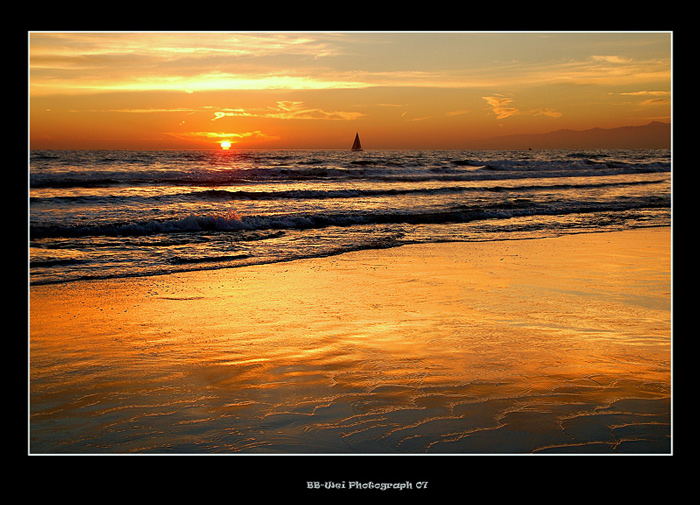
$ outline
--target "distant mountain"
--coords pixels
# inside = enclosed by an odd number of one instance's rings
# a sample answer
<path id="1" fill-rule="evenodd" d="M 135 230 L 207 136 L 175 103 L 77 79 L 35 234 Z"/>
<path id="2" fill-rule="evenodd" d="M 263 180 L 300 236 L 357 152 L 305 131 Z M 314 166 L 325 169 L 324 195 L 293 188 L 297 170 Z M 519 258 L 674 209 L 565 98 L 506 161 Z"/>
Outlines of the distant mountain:
<path id="1" fill-rule="evenodd" d="M 478 143 L 478 148 L 487 149 L 578 149 L 671 148 L 671 124 L 654 121 L 646 125 L 621 127 L 609 129 L 596 128 L 585 130 L 562 129 L 547 133 L 539 134 L 525 134 L 495 137 L 487 139 Z"/>

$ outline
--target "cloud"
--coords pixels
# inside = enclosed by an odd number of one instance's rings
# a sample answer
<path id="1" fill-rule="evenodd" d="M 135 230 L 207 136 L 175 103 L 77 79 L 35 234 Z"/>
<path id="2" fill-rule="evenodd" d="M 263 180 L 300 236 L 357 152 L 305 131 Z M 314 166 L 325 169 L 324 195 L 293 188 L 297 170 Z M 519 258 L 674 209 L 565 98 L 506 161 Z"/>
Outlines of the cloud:
<path id="1" fill-rule="evenodd" d="M 434 118 L 431 116 L 427 116 L 417 117 L 413 118 L 407 117 L 408 112 L 404 112 L 401 116 L 401 119 L 406 121 L 413 122 L 422 121 Z"/>
<path id="2" fill-rule="evenodd" d="M 329 73 L 304 62 L 342 54 L 333 34 L 269 33 L 136 33 L 34 33 L 30 34 L 30 83 L 32 96 L 55 94 L 95 93 L 121 91 L 175 91 L 190 92 L 221 90 L 302 89 L 342 89 L 367 87 L 367 84 L 343 77 L 335 78 Z M 283 71 L 278 63 L 271 65 L 267 61 L 273 58 L 286 58 Z"/>
<path id="3" fill-rule="evenodd" d="M 213 121 L 227 117 L 257 117 L 279 119 L 298 119 L 307 120 L 311 119 L 322 120 L 352 120 L 365 116 L 365 113 L 341 111 L 327 111 L 322 109 L 305 107 L 303 102 L 297 101 L 278 101 L 275 107 L 270 107 L 266 109 L 224 109 L 214 112 L 214 116 Z"/>
<path id="4" fill-rule="evenodd" d="M 409 112 L 407 111 L 402 113 L 400 117 L 401 120 L 412 122 L 422 121 L 432 119 L 448 117 L 451 117 L 468 114 L 472 112 L 471 110 L 457 110 L 453 111 L 449 111 L 439 115 L 433 116 L 409 117 Z"/>
<path id="5" fill-rule="evenodd" d="M 509 104 L 513 102 L 513 99 L 500 95 L 495 96 L 488 96 L 482 97 L 487 103 L 493 112 L 499 120 L 518 114 L 519 110 L 513 107 L 509 107 Z"/>
<path id="6" fill-rule="evenodd" d="M 177 133 L 169 133 L 169 135 L 179 138 L 190 140 L 197 139 L 204 139 L 219 142 L 223 140 L 228 140 L 235 143 L 245 140 L 261 140 L 265 141 L 270 140 L 278 140 L 280 137 L 268 135 L 258 130 L 254 131 L 244 132 L 218 132 L 200 131 Z"/>
<path id="7" fill-rule="evenodd" d="M 594 55 L 590 57 L 595 61 L 608 63 L 621 64 L 629 63 L 631 61 L 628 59 L 620 56 L 614 55 Z"/>
<path id="8" fill-rule="evenodd" d="M 656 105 L 669 104 L 671 99 L 667 99 L 663 98 L 664 99 L 651 99 L 643 101 L 641 105 L 645 106 L 650 105 Z"/>
<path id="9" fill-rule="evenodd" d="M 207 91 L 230 90 L 270 90 L 283 89 L 304 90 L 327 89 L 348 89 L 369 87 L 367 83 L 325 79 L 301 75 L 245 75 L 222 73 L 207 73 L 187 76 L 180 75 L 140 76 L 126 76 L 107 80 L 100 77 L 61 80 L 55 79 L 44 82 L 35 80 L 31 85 L 35 95 L 47 93 L 67 93 L 86 92 L 90 93 L 111 92 L 173 91 L 190 93 Z"/>
<path id="10" fill-rule="evenodd" d="M 148 32 L 98 33 L 30 33 L 30 95 L 144 91 L 171 91 L 190 92 L 228 90 L 272 90 L 359 89 L 373 87 L 447 88 L 458 89 L 482 87 L 486 89 L 512 84 L 515 74 L 519 86 L 567 83 L 576 84 L 623 84 L 670 81 L 670 59 L 639 59 L 604 53 L 578 59 L 502 63 L 460 64 L 461 60 L 440 69 L 432 58 L 422 70 L 400 64 L 403 60 L 383 50 L 394 46 L 386 38 L 365 34 L 343 33 L 296 33 Z M 354 59 L 364 54 L 368 56 L 361 61 L 375 62 L 384 57 L 389 58 L 383 66 L 364 67 Z M 412 43 L 401 34 L 394 42 Z M 463 37 L 457 37 L 454 44 L 465 43 Z"/>
<path id="11" fill-rule="evenodd" d="M 180 33 L 158 32 L 143 32 L 43 33 L 30 33 L 30 46 L 34 63 L 43 65 L 70 64 L 89 68 L 117 61 L 134 65 L 161 64 L 187 58 L 188 63 L 198 60 L 211 62 L 218 58 L 230 59 L 235 57 L 292 55 L 309 56 L 316 58 L 339 54 L 339 50 L 331 35 L 325 34 L 278 33 L 272 32 L 259 33 L 227 32 L 188 32 Z"/>
<path id="12" fill-rule="evenodd" d="M 189 113 L 193 113 L 197 111 L 190 108 L 135 108 L 133 109 L 116 109 L 96 110 L 92 110 L 92 112 L 113 112 L 128 113 L 139 114 L 162 113 L 180 113 L 184 112 Z"/>
<path id="13" fill-rule="evenodd" d="M 524 111 L 509 105 L 513 102 L 512 98 L 500 95 L 482 97 L 487 103 L 498 120 L 503 119 L 516 115 L 539 116 L 546 116 L 555 118 L 562 117 L 562 113 L 547 107 L 541 107 L 534 109 Z"/>
<path id="14" fill-rule="evenodd" d="M 543 108 L 536 109 L 531 112 L 531 115 L 542 115 L 551 117 L 556 118 L 560 117 L 564 114 L 555 110 L 550 109 L 550 108 L 545 107 Z"/>
<path id="15" fill-rule="evenodd" d="M 657 82 L 670 82 L 670 61 L 665 59 L 658 60 L 630 59 L 619 56 L 603 56 L 597 55 L 581 61 L 573 61 L 551 66 L 550 71 L 550 78 L 544 73 L 541 74 L 542 82 L 556 82 L 577 84 L 622 85 Z"/>
<path id="16" fill-rule="evenodd" d="M 652 91 L 642 90 L 644 91 L 626 92 L 622 92 L 618 94 L 626 96 L 666 96 L 670 95 L 670 91 Z"/>
<path id="17" fill-rule="evenodd" d="M 645 98 L 639 105 L 642 107 L 668 104 L 672 103 L 670 97 L 671 93 L 670 91 L 652 90 L 640 90 L 642 91 L 624 92 L 618 94 L 622 96 L 629 96 Z"/>

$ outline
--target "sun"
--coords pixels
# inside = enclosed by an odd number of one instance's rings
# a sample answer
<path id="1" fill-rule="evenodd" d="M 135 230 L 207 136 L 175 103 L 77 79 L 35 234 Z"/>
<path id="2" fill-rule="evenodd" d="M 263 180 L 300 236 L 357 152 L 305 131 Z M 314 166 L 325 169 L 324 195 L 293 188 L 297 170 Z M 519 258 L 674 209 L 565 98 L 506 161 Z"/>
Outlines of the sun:
<path id="1" fill-rule="evenodd" d="M 222 141 L 220 144 L 221 148 L 225 150 L 226 150 L 230 149 L 231 145 L 232 144 L 228 141 Z"/>

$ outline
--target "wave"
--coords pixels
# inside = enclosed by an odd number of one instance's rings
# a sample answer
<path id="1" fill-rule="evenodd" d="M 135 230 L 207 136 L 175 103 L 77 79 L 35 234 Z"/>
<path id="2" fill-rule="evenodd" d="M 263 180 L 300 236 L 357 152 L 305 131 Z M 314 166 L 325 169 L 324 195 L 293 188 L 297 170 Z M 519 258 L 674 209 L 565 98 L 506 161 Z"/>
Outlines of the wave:
<path id="1" fill-rule="evenodd" d="M 61 160 L 48 155 L 37 156 L 30 172 L 30 188 L 90 188 L 115 186 L 225 186 L 250 184 L 258 182 L 333 181 L 341 182 L 358 180 L 392 182 L 455 181 L 513 179 L 541 177 L 564 177 L 670 172 L 671 161 L 663 157 L 647 158 L 643 156 L 613 157 L 592 153 L 579 153 L 545 159 L 517 157 L 508 158 L 496 157 L 431 156 L 424 158 L 404 155 L 400 157 L 380 156 L 358 159 L 324 159 L 320 157 L 294 157 L 290 155 L 264 158 L 263 162 L 251 161 L 222 164 L 212 157 L 207 164 L 201 160 L 188 158 L 177 163 L 154 162 L 152 158 L 133 158 L 127 163 L 118 157 L 113 161 L 111 157 L 93 159 L 87 167 L 74 160 L 72 166 L 64 167 Z"/>
<path id="2" fill-rule="evenodd" d="M 103 202 L 107 200 L 125 203 L 129 201 L 147 201 L 188 200 L 192 201 L 209 200 L 315 200 L 402 196 L 411 195 L 436 195 L 443 194 L 505 192 L 523 192 L 580 189 L 598 189 L 650 185 L 667 182 L 664 179 L 635 181 L 615 181 L 576 183 L 529 184 L 514 186 L 495 185 L 491 186 L 453 186 L 406 188 L 391 187 L 367 189 L 348 188 L 340 189 L 278 190 L 278 191 L 214 189 L 153 196 L 133 195 L 129 196 L 119 195 L 78 195 L 45 197 L 33 196 L 29 198 L 32 204 L 68 202 L 66 203 L 76 203 Z"/>
<path id="3" fill-rule="evenodd" d="M 452 194 L 474 192 L 478 193 L 489 192 L 527 192 L 545 190 L 544 191 L 574 189 L 596 189 L 656 184 L 666 182 L 660 178 L 659 180 L 627 181 L 592 183 L 551 184 L 541 185 L 536 184 L 513 186 L 451 186 L 435 187 L 401 188 L 392 187 L 375 189 L 360 189 L 350 188 L 334 190 L 285 190 L 277 191 L 211 190 L 187 194 L 192 198 L 206 198 L 232 200 L 244 199 L 253 200 L 300 199 L 339 199 L 392 196 Z"/>
<path id="4" fill-rule="evenodd" d="M 195 264 L 202 264 L 228 262 L 242 260 L 254 257 L 249 254 L 237 254 L 235 255 L 207 256 L 205 257 L 191 257 L 179 256 L 168 259 L 169 263 L 176 265 Z"/>
<path id="5" fill-rule="evenodd" d="M 30 268 L 45 267 L 67 266 L 74 265 L 78 265 L 85 262 L 81 260 L 75 259 L 50 259 L 36 260 L 32 259 L 30 262 Z"/>
<path id="6" fill-rule="evenodd" d="M 657 225 L 670 221 L 670 152 L 579 151 L 558 152 L 410 151 L 349 153 L 328 151 L 173 152 L 97 151 L 31 153 L 29 180 L 31 271 L 31 284 L 70 281 L 78 279 L 120 277 L 239 266 L 334 254 L 354 249 L 391 247 L 407 243 L 453 240 L 492 240 Z"/>
<path id="7" fill-rule="evenodd" d="M 235 213 L 198 215 L 192 214 L 180 218 L 168 219 L 150 219 L 125 223 L 121 222 L 95 225 L 72 224 L 66 225 L 31 225 L 30 230 L 31 239 L 67 237 L 106 236 L 136 236 L 185 233 L 255 231 L 293 229 L 302 230 L 335 226 L 343 227 L 359 225 L 384 224 L 436 224 L 466 222 L 485 219 L 499 219 L 522 216 L 541 215 L 563 215 L 575 213 L 605 212 L 652 208 L 670 208 L 670 197 L 625 197 L 615 201 L 595 202 L 556 202 L 549 204 L 535 203 L 529 199 L 516 198 L 496 203 L 486 208 L 475 205 L 461 204 L 451 208 L 436 210 L 431 209 L 408 211 L 399 210 L 343 212 L 309 212 L 300 214 L 257 216 L 241 216 Z"/>
<path id="8" fill-rule="evenodd" d="M 30 181 L 30 189 L 104 188 L 113 187 L 140 186 L 187 186 L 191 187 L 214 186 L 223 187 L 268 182 L 338 181 L 401 182 L 428 182 L 432 181 L 453 182 L 482 181 L 530 178 L 579 177 L 588 175 L 603 176 L 610 176 L 628 173 L 647 173 L 666 172 L 670 169 L 665 166 L 652 166 L 642 169 L 630 166 L 622 162 L 609 162 L 603 165 L 593 164 L 590 170 L 595 170 L 593 174 L 583 172 L 581 168 L 558 169 L 551 172 L 533 169 L 529 171 L 524 169 L 516 170 L 500 167 L 496 165 L 468 166 L 469 170 L 457 170 L 447 167 L 434 167 L 430 169 L 418 171 L 362 170 L 352 170 L 323 167 L 308 169 L 280 169 L 238 170 L 225 173 L 183 174 L 166 176 L 156 175 L 141 177 L 119 175 L 94 177 L 32 177 Z"/>

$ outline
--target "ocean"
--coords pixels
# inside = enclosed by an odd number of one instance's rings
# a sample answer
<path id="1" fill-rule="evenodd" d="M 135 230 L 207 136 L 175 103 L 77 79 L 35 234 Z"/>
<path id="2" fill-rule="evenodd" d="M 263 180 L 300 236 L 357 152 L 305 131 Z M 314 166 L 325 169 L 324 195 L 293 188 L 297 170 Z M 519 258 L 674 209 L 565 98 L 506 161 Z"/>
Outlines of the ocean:
<path id="1" fill-rule="evenodd" d="M 670 449 L 670 266 L 667 229 L 601 235 L 587 233 L 667 226 L 671 223 L 671 152 L 662 150 L 442 151 L 208 151 L 32 151 L 29 169 L 31 326 L 29 449 L 34 453 L 312 453 L 316 454 L 495 453 L 668 453 Z M 556 240 L 508 240 L 548 237 Z M 441 247 L 420 245 L 450 241 Z"/>
<path id="2" fill-rule="evenodd" d="M 671 225 L 671 150 L 532 150 L 522 151 L 346 150 L 52 151 L 30 151 L 29 186 L 30 284 L 68 283 L 85 279 L 146 276 L 194 270 L 227 268 L 333 255 L 359 249 L 388 248 L 408 244 L 453 241 L 482 241 L 548 237 L 564 234 Z"/>

